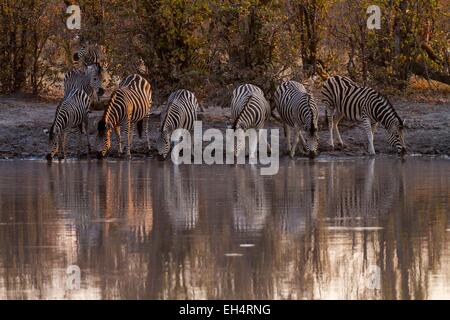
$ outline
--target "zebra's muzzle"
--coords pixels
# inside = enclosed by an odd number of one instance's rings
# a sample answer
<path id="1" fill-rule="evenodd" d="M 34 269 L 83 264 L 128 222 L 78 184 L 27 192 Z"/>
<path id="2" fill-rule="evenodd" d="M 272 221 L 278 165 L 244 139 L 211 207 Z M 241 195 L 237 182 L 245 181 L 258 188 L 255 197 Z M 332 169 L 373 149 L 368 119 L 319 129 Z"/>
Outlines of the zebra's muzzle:
<path id="1" fill-rule="evenodd" d="M 99 97 L 104 95 L 104 91 L 105 92 L 103 88 L 99 88 L 97 92 L 97 94 Z"/>

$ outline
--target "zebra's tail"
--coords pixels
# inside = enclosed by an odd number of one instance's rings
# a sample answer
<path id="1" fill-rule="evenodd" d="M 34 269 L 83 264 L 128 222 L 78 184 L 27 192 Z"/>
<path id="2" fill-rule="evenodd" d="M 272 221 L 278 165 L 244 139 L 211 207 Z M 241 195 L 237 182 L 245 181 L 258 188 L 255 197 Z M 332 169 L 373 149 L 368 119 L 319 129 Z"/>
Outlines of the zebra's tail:
<path id="1" fill-rule="evenodd" d="M 139 138 L 142 138 L 143 128 L 143 121 L 145 120 L 141 120 L 137 122 L 136 125 L 137 130 Z"/>

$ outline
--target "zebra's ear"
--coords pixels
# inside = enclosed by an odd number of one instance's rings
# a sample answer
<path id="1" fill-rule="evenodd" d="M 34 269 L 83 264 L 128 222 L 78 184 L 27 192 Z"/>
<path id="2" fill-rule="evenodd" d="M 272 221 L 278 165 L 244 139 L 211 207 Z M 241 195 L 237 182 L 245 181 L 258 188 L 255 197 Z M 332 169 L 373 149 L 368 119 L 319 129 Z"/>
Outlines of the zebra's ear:
<path id="1" fill-rule="evenodd" d="M 73 60 L 75 61 L 79 61 L 79 56 L 77 51 L 73 56 Z"/>

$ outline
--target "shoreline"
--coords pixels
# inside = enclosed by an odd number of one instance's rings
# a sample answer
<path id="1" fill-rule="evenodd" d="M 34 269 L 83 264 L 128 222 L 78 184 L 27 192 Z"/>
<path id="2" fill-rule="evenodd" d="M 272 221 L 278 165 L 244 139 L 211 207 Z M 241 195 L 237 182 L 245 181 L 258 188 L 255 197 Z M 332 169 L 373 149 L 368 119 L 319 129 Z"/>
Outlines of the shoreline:
<path id="1" fill-rule="evenodd" d="M 49 150 L 47 129 L 49 129 L 53 120 L 56 104 L 48 101 L 40 101 L 11 97 L 0 97 L 0 159 L 44 159 Z M 405 120 L 406 126 L 405 138 L 409 156 L 450 156 L 450 103 L 446 101 L 442 103 L 436 103 L 412 102 L 400 100 L 393 103 L 400 115 Z M 369 156 L 367 150 L 367 139 L 361 125 L 343 120 L 339 127 L 345 145 L 344 149 L 331 151 L 328 145 L 329 132 L 325 126 L 324 109 L 319 105 L 320 112 L 319 127 L 319 158 L 337 158 Z M 158 157 L 155 148 L 159 133 L 159 115 L 153 115 L 150 120 L 149 130 L 152 149 L 149 153 L 146 146 L 145 132 L 143 138 L 139 139 L 134 131 L 132 150 L 132 159 L 152 159 Z M 217 128 L 223 132 L 231 121 L 229 108 L 213 107 L 207 107 L 199 114 L 199 118 L 203 123 L 203 129 Z M 379 127 L 374 136 L 374 144 L 377 155 L 397 155 L 392 147 L 388 145 L 384 128 Z M 90 157 L 95 159 L 96 151 L 100 149 L 100 144 L 96 136 L 96 124 L 102 113 L 94 110 L 90 116 L 89 131 L 90 135 L 91 151 Z M 290 158 L 285 154 L 286 144 L 283 130 L 276 121 L 271 120 L 264 127 L 268 129 L 280 128 L 280 158 Z M 77 140 L 75 135 L 68 134 L 67 158 L 76 158 Z M 105 158 L 121 159 L 116 150 L 115 134 L 112 134 L 112 149 Z M 87 148 L 83 150 L 81 159 L 86 158 Z M 307 158 L 298 153 L 296 159 Z"/>

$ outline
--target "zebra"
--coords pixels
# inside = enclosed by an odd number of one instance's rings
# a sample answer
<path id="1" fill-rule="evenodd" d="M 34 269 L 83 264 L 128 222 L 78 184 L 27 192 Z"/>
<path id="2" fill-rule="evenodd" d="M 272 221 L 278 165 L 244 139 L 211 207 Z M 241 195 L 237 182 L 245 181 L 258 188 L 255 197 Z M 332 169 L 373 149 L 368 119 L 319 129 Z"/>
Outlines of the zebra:
<path id="1" fill-rule="evenodd" d="M 65 83 L 65 93 L 61 103 L 56 107 L 55 118 L 53 124 L 49 132 L 50 142 L 52 150 L 47 156 L 47 160 L 51 160 L 59 149 L 62 149 L 63 155 L 59 157 L 64 159 L 65 153 L 65 131 L 79 126 L 81 134 L 85 129 L 86 135 L 88 130 L 88 119 L 89 107 L 91 103 L 91 99 L 94 92 L 97 92 L 97 95 L 102 95 L 104 91 L 102 87 L 101 71 L 97 65 L 88 66 L 85 71 L 73 72 L 66 74 Z M 90 148 L 88 138 L 88 150 Z M 87 102 L 88 108 L 84 107 Z M 56 140 L 59 136 L 59 142 Z"/>
<path id="2" fill-rule="evenodd" d="M 244 132 L 252 128 L 258 130 L 262 128 L 267 120 L 270 118 L 272 111 L 269 103 L 266 99 L 262 90 L 257 86 L 250 84 L 244 84 L 237 87 L 233 92 L 231 103 L 231 113 L 234 122 L 232 128 L 234 130 L 243 130 Z M 243 147 L 243 143 L 246 143 L 242 139 L 238 139 L 238 142 L 235 148 L 235 156 L 238 156 Z M 254 158 L 256 154 L 256 145 L 250 145 L 250 157 Z"/>
<path id="3" fill-rule="evenodd" d="M 328 79 L 324 84 L 322 91 L 324 97 L 323 101 L 326 107 L 327 117 L 330 134 L 330 146 L 334 149 L 333 128 L 336 132 L 339 146 L 343 148 L 343 142 L 338 129 L 338 124 L 341 119 L 345 118 L 352 121 L 358 121 L 363 123 L 363 127 L 367 135 L 369 146 L 369 153 L 374 156 L 375 152 L 373 144 L 373 133 L 380 122 L 388 132 L 388 141 L 391 146 L 395 148 L 398 153 L 402 155 L 406 153 L 406 149 L 404 139 L 404 123 L 395 110 L 389 100 L 370 87 L 363 87 L 358 85 L 349 78 L 340 76 L 335 76 Z"/>
<path id="4" fill-rule="evenodd" d="M 318 111 L 316 103 L 312 95 L 307 91 L 303 85 L 295 81 L 285 81 L 277 89 L 274 95 L 274 102 L 283 124 L 286 137 L 288 141 L 288 150 L 291 157 L 294 157 L 296 148 L 299 140 L 312 157 L 316 155 L 318 146 Z M 295 136 L 294 145 L 291 144 L 291 137 L 290 128 L 294 128 Z M 306 143 L 302 134 L 302 130 L 307 133 L 306 138 Z"/>
<path id="5" fill-rule="evenodd" d="M 98 64 L 93 64 L 88 66 L 84 69 L 74 69 L 66 73 L 64 77 L 64 99 L 73 89 L 79 89 L 85 91 L 91 99 L 96 94 L 97 99 L 104 94 L 104 90 L 102 87 L 103 76 L 103 72 L 102 67 Z"/>
<path id="6" fill-rule="evenodd" d="M 86 67 L 90 65 L 96 64 L 100 64 L 101 56 L 100 50 L 99 49 L 97 45 L 93 45 L 86 43 L 85 43 L 81 45 L 79 50 L 73 55 L 73 59 L 77 64 L 80 67 L 84 66 Z"/>
<path id="7" fill-rule="evenodd" d="M 112 95 L 106 107 L 102 118 L 98 124 L 98 137 L 104 137 L 106 132 L 104 145 L 102 151 L 96 156 L 100 159 L 104 157 L 110 148 L 111 144 L 110 139 L 111 129 L 114 129 L 118 140 L 119 149 L 119 153 L 122 153 L 121 131 L 121 126 L 125 126 L 125 132 L 127 135 L 127 157 L 131 159 L 132 125 L 136 123 L 138 134 L 140 138 L 142 134 L 144 120 L 146 120 L 146 130 L 148 148 L 150 149 L 150 143 L 148 129 L 148 124 L 150 109 L 152 105 L 152 91 L 150 83 L 145 79 L 139 75 L 133 74 L 122 80 L 118 87 Z"/>
<path id="8" fill-rule="evenodd" d="M 181 89 L 174 92 L 169 96 L 166 109 L 164 113 L 162 113 L 161 120 L 160 138 L 158 142 L 158 151 L 161 157 L 165 159 L 169 153 L 171 144 L 170 140 L 172 132 L 178 128 L 182 128 L 191 131 L 197 118 L 197 114 L 199 107 L 198 101 L 193 93 L 185 89 Z"/>
<path id="9" fill-rule="evenodd" d="M 66 151 L 66 133 L 74 129 L 79 131 L 78 148 L 78 155 L 81 151 L 81 137 L 84 131 L 86 135 L 88 149 L 88 153 L 90 152 L 90 148 L 88 128 L 88 114 L 90 103 L 90 98 L 85 91 L 78 89 L 73 89 L 61 102 L 57 108 L 54 121 L 49 132 L 49 142 L 51 151 L 47 156 L 47 160 L 51 161 L 57 152 L 60 159 L 64 159 Z"/>

